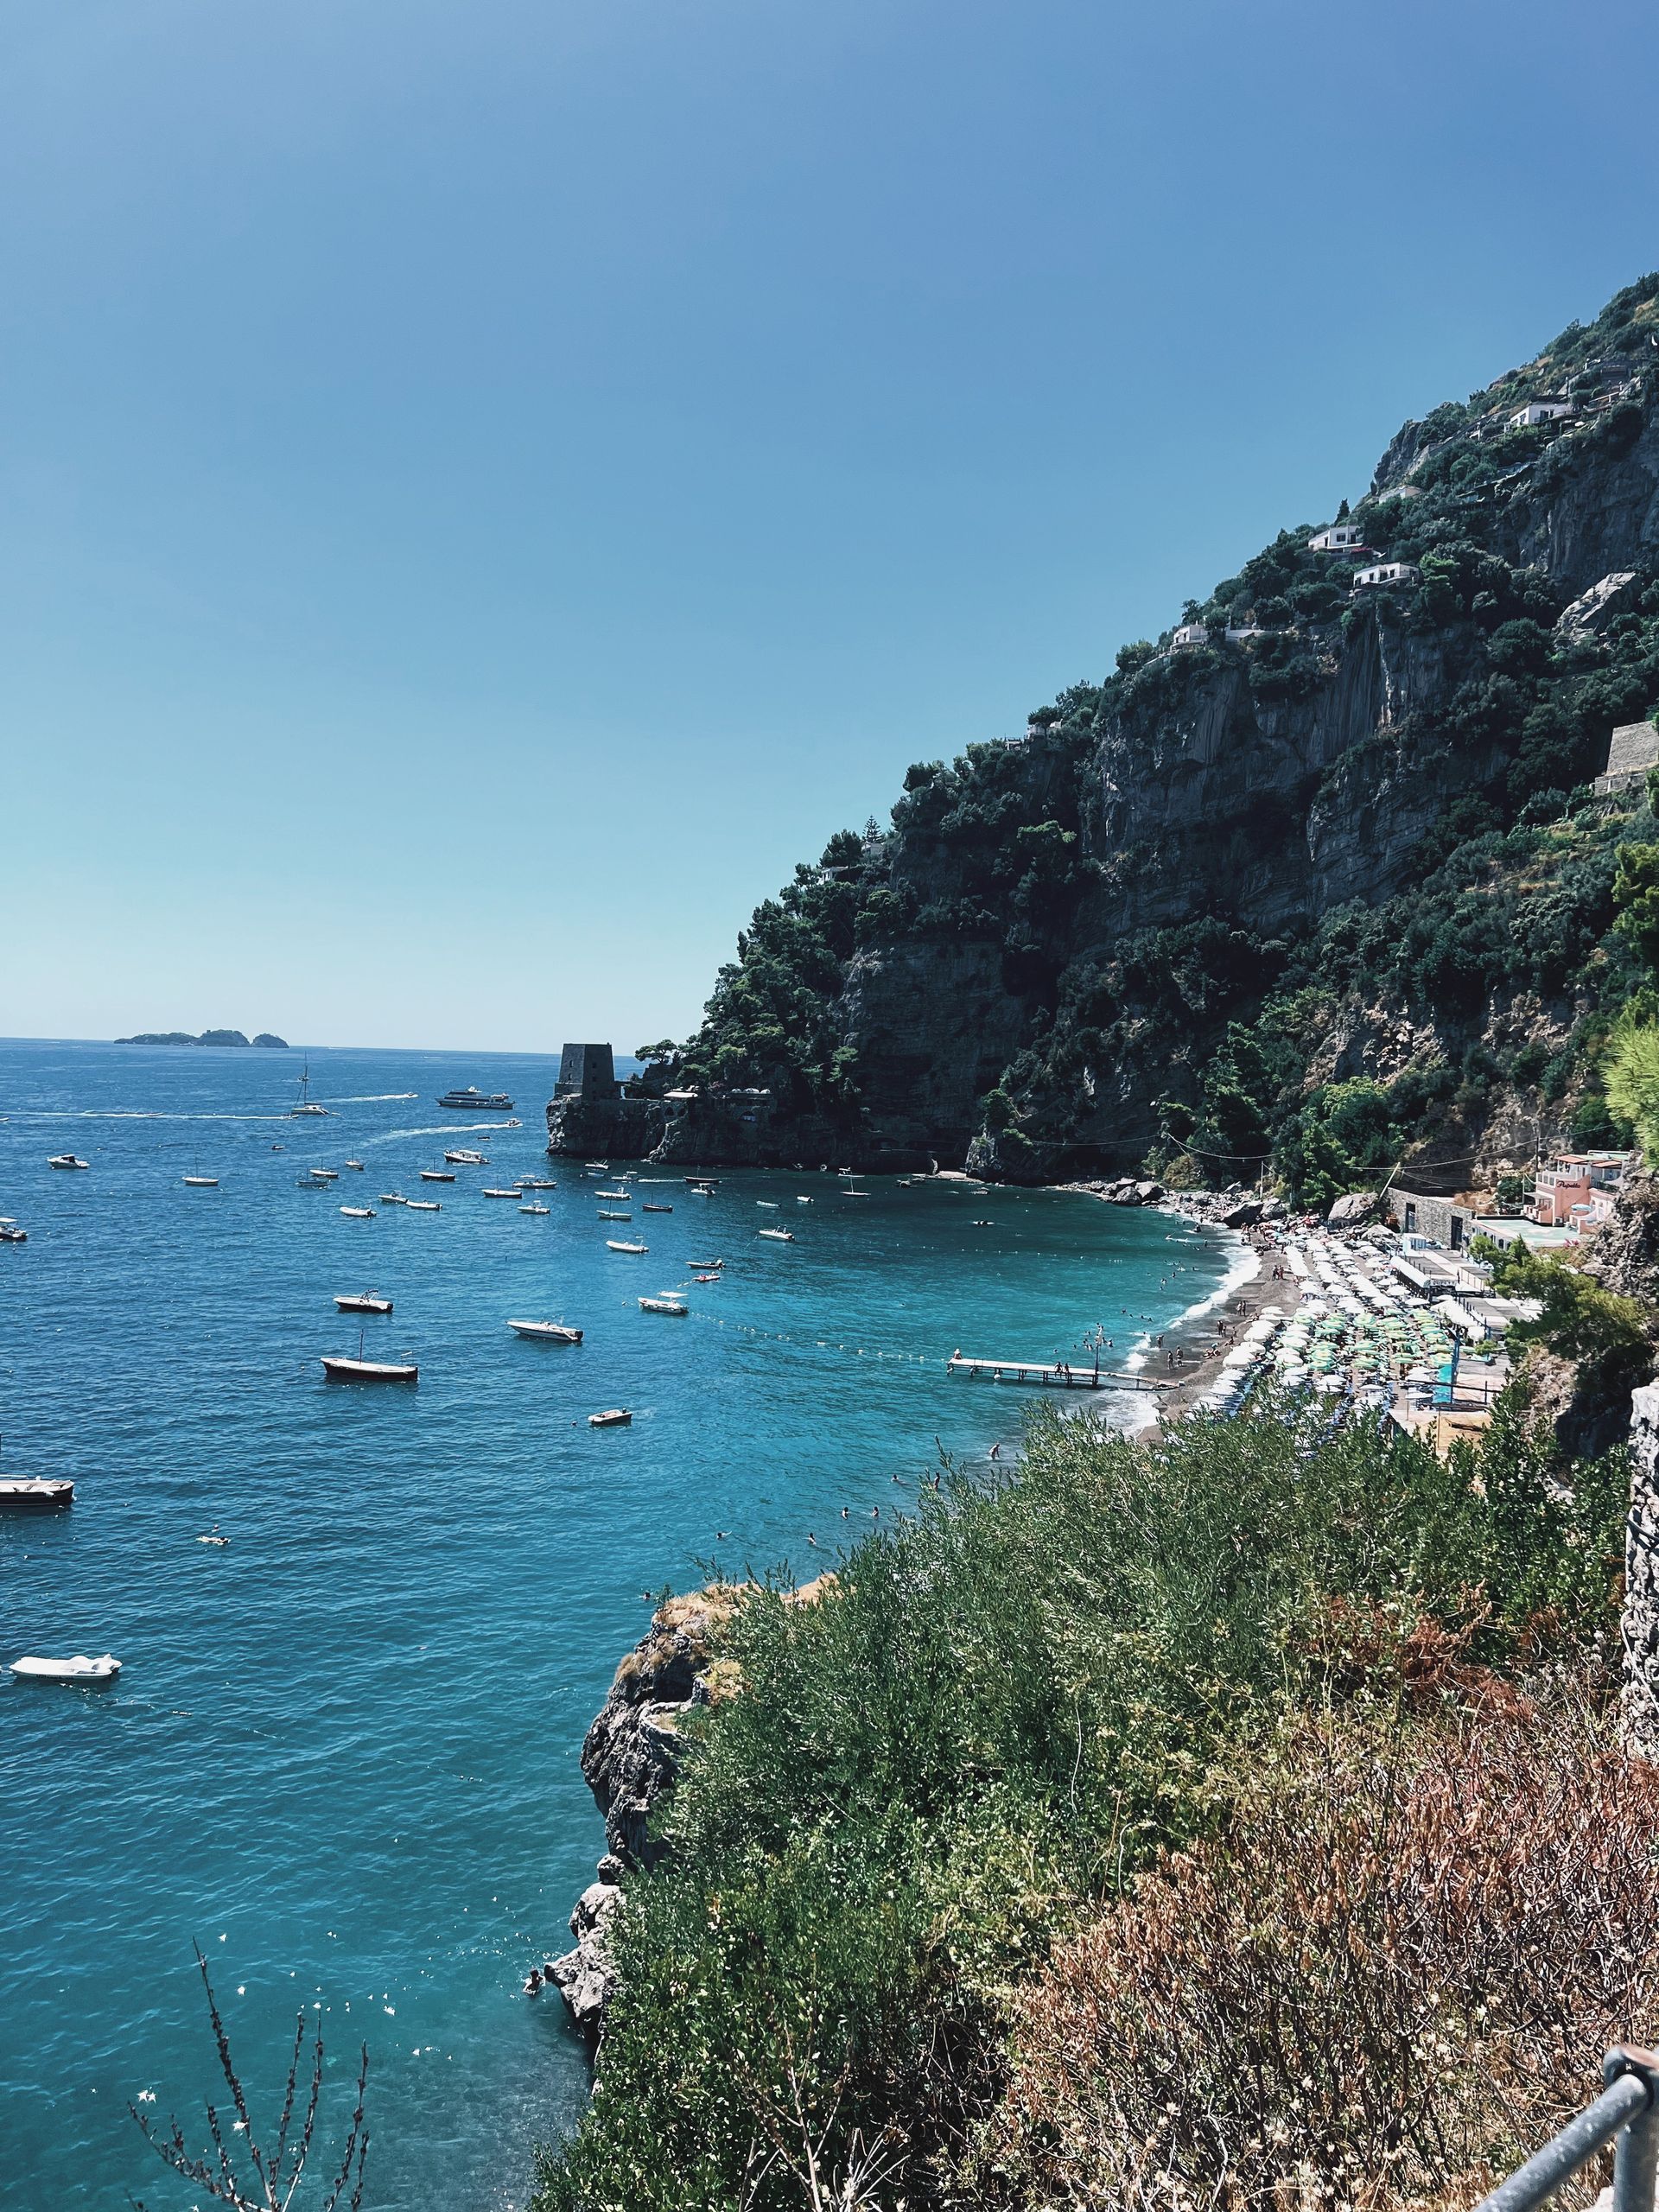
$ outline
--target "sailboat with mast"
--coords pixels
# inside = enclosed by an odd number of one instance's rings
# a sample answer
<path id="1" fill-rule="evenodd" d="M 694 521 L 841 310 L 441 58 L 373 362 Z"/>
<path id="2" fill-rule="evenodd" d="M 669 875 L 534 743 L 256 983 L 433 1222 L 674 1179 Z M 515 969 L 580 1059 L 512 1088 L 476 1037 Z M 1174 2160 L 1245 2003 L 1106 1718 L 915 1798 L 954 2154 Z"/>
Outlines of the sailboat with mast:
<path id="1" fill-rule="evenodd" d="M 290 1111 L 290 1117 L 326 1116 L 329 1109 L 321 1104 L 309 1100 L 308 1092 L 309 1076 L 308 1054 L 300 1080 L 301 1101 Z"/>

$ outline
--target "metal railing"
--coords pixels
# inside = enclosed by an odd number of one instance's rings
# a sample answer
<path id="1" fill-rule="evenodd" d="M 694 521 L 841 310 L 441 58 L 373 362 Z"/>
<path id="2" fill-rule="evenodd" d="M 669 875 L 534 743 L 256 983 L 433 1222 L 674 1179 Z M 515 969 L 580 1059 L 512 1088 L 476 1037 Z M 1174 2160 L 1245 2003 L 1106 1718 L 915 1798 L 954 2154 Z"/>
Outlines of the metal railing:
<path id="1" fill-rule="evenodd" d="M 1609 2052 L 1603 2067 L 1606 2087 L 1595 2101 L 1483 2201 L 1475 2212 L 1534 2212 L 1611 2140 L 1616 2139 L 1612 2212 L 1655 2212 L 1656 2173 L 1659 2171 L 1659 2054 L 1637 2046 L 1621 2046 Z"/>

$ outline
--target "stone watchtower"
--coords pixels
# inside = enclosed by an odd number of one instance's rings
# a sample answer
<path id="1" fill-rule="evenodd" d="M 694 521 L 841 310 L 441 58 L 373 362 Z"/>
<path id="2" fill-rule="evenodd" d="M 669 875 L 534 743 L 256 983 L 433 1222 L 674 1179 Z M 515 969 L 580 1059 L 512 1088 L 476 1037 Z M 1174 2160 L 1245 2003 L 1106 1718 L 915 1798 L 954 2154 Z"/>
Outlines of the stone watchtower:
<path id="1" fill-rule="evenodd" d="M 614 1076 L 613 1052 L 610 1043 L 565 1043 L 563 1046 L 555 1098 L 578 1097 L 592 1100 L 617 1098 L 620 1087 Z"/>

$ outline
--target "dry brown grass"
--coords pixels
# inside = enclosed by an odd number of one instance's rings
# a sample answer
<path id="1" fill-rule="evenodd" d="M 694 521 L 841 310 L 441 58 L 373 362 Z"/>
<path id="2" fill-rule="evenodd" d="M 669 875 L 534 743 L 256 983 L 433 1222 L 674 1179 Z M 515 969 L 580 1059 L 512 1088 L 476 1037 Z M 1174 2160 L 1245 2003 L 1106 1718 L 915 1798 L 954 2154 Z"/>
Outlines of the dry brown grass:
<path id="1" fill-rule="evenodd" d="M 1656 2023 L 1659 1770 L 1629 1757 L 1590 1700 L 1560 1692 L 1537 1704 L 1506 1693 L 1429 1723 L 1400 1717 L 1307 1720 L 1236 1786 L 1224 1834 L 1169 1860 L 1066 1942 L 1019 2005 L 1008 2092 L 984 2150 L 976 2190 L 1025 2203 L 1315 2208 L 1466 2202 L 1594 2094 L 1609 2043 L 1647 2038 Z"/>

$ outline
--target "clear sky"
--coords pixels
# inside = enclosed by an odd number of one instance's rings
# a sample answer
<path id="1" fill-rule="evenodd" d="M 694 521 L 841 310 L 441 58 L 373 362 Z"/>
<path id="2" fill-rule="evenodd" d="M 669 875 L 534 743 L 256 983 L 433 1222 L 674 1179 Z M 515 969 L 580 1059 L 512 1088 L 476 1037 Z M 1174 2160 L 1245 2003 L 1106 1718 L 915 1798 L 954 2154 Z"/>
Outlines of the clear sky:
<path id="1" fill-rule="evenodd" d="M 108 1036 L 136 1027 L 271 1027 L 295 1040 L 554 1050 L 564 1035 L 639 1041 L 688 1028 L 747 912 L 838 826 L 887 813 L 906 765 L 1023 725 L 1025 712 L 1169 620 L 1281 525 L 1328 518 L 1404 417 L 1484 383 L 1659 259 L 1653 107 L 1659 16 L 1630 0 L 1585 10 L 1463 0 L 0 0 L 0 1033 Z"/>

